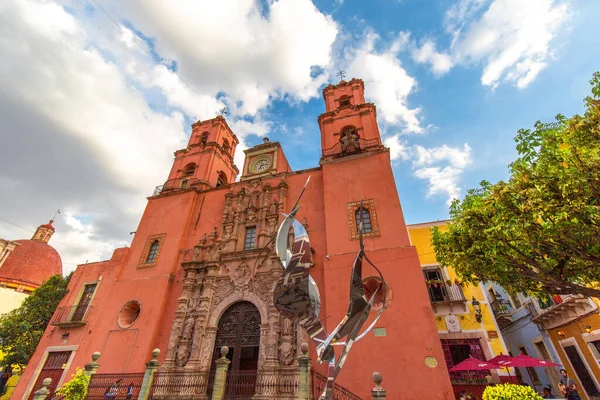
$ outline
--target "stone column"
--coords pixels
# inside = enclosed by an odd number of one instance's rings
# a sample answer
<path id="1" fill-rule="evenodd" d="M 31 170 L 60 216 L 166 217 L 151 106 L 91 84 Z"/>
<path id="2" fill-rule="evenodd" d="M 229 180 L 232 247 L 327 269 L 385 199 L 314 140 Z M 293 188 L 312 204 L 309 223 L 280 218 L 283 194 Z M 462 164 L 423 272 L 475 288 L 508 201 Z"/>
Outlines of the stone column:
<path id="1" fill-rule="evenodd" d="M 300 400 L 310 400 L 310 389 L 311 367 L 311 360 L 309 356 L 308 357 L 309 345 L 306 343 L 302 343 L 300 347 L 302 354 L 298 359 L 299 369 L 299 375 L 298 398 Z"/>
<path id="2" fill-rule="evenodd" d="M 159 363 L 157 359 L 160 354 L 160 350 L 155 348 L 152 352 L 152 359 L 146 363 L 146 369 L 143 380 L 138 397 L 138 400 L 147 400 L 151 392 L 152 385 L 154 380 L 154 375 L 159 366 Z"/>
<path id="3" fill-rule="evenodd" d="M 45 400 L 48 394 L 50 394 L 50 389 L 49 391 L 48 386 L 52 383 L 52 379 L 50 378 L 45 378 L 42 383 L 42 388 L 34 392 L 34 396 L 33 399 L 36 400 Z"/>
<path id="4" fill-rule="evenodd" d="M 85 375 L 89 376 L 90 377 L 96 373 L 100 366 L 98 362 L 97 362 L 101 355 L 101 353 L 100 352 L 96 352 L 92 354 L 92 361 L 84 366 L 85 371 Z"/>
<path id="5" fill-rule="evenodd" d="M 373 400 L 377 400 L 380 399 L 385 400 L 386 398 L 386 393 L 385 389 L 381 386 L 382 379 L 382 375 L 378 372 L 374 372 L 372 375 L 372 379 L 376 386 L 372 389 L 371 393 Z"/>
<path id="6" fill-rule="evenodd" d="M 212 400 L 222 400 L 225 394 L 227 374 L 227 370 L 230 362 L 226 357 L 230 349 L 226 346 L 221 347 L 221 355 L 222 357 L 215 361 L 216 367 L 213 389 Z"/>

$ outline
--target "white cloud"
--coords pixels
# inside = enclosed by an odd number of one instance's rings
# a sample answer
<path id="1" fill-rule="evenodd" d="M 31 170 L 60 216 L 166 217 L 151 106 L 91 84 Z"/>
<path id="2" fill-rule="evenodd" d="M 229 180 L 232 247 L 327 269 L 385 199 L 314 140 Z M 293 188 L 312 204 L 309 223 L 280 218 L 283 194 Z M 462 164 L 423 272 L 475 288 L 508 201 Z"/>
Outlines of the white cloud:
<path id="1" fill-rule="evenodd" d="M 545 61 L 552 56 L 551 43 L 568 17 L 568 3 L 560 0 L 493 0 L 479 18 L 466 22 L 473 14 L 472 10 L 479 10 L 484 2 L 480 1 L 464 1 L 459 4 L 468 4 L 467 11 L 460 13 L 456 20 L 464 25 L 459 26 L 455 23 L 454 37 L 452 49 L 453 56 L 459 63 L 480 62 L 485 64 L 481 80 L 482 84 L 493 88 L 503 81 L 511 83 L 520 88 L 527 86 L 546 65 Z M 453 20 L 447 14 L 447 19 Z"/>
<path id="2" fill-rule="evenodd" d="M 376 50 L 376 45 L 380 41 L 380 37 L 372 31 L 367 31 L 364 40 L 355 48 L 350 49 L 346 55 L 349 64 L 348 71 L 350 77 L 361 77 L 368 88 L 366 95 L 377 105 L 378 113 L 386 123 L 401 125 L 405 133 L 422 133 L 426 130 L 422 126 L 419 116 L 420 108 L 409 108 L 408 103 L 408 97 L 417 87 L 417 81 L 406 72 L 396 55 L 408 41 L 407 33 L 400 32 L 398 39 L 392 42 L 389 47 L 381 51 Z"/>
<path id="3" fill-rule="evenodd" d="M 427 63 L 431 65 L 432 72 L 437 76 L 441 76 L 450 71 L 453 66 L 453 62 L 449 54 L 441 53 L 436 50 L 436 46 L 434 42 L 430 40 L 426 40 L 421 47 L 416 47 L 412 52 L 413 60 L 419 63 Z"/>
<path id="4" fill-rule="evenodd" d="M 408 160 L 410 157 L 410 153 L 409 148 L 406 142 L 400 140 L 400 135 L 396 133 L 396 135 L 389 137 L 384 140 L 384 144 L 390 149 L 390 156 L 391 160 Z"/>
<path id="5" fill-rule="evenodd" d="M 420 146 L 414 146 L 414 159 L 413 163 L 414 175 L 421 179 L 426 179 L 429 183 L 427 194 L 430 196 L 444 194 L 448 196 L 448 205 L 454 199 L 460 197 L 461 189 L 458 183 L 466 167 L 471 164 L 471 148 L 466 144 L 461 148 L 450 147 L 446 145 L 439 147 L 431 148 L 427 148 Z"/>

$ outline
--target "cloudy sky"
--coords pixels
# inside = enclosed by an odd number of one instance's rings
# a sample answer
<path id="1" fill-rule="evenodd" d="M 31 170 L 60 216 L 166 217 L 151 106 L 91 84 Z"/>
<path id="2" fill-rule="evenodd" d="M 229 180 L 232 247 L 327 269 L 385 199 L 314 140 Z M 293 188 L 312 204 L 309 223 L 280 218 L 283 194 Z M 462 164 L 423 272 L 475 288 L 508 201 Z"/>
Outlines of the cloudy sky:
<path id="1" fill-rule="evenodd" d="M 596 28 L 600 2 L 592 0 L 245 0 L 144 0 L 1 0 L 0 13 L 0 237 L 11 239 L 26 238 L 60 209 L 52 245 L 60 252 L 67 272 L 80 263 L 108 258 L 114 248 L 130 243 L 149 194 L 167 178 L 174 150 L 185 146 L 193 121 L 214 117 L 223 106 L 229 108 L 228 121 L 242 142 L 235 159 L 241 167 L 243 149 L 261 142 L 263 135 L 281 142 L 294 170 L 315 167 L 321 152 L 317 116 L 325 110 L 320 91 L 325 84 L 335 82 L 338 69 L 365 81 L 367 98 L 376 104 L 381 132 L 391 151 L 396 181 L 407 221 L 415 223 L 447 218 L 448 202 L 483 180 L 506 179 L 507 164 L 515 157 L 513 138 L 517 130 L 560 113 L 570 115 L 582 111 L 590 76 L 600 68 L 600 48 Z"/>

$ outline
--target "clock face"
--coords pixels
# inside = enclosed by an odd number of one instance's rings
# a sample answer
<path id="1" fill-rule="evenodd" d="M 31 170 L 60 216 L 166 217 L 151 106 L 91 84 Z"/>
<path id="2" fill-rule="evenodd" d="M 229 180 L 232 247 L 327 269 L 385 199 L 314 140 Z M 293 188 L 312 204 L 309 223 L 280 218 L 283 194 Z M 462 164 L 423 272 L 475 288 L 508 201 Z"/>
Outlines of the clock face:
<path id="1" fill-rule="evenodd" d="M 257 159 L 252 163 L 250 168 L 252 173 L 259 173 L 267 171 L 271 166 L 271 159 L 268 157 L 262 157 Z"/>

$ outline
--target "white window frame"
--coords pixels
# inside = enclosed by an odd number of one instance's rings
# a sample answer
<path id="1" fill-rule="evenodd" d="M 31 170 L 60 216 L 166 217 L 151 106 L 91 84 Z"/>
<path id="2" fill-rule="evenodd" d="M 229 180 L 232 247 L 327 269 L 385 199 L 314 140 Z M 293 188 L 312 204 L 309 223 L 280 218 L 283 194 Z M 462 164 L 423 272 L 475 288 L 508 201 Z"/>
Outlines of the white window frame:
<path id="1" fill-rule="evenodd" d="M 581 383 L 578 376 L 576 371 L 573 366 L 570 359 L 566 353 L 564 347 L 573 345 L 574 346 L 583 362 L 584 365 L 587 369 L 589 374 L 592 378 L 598 390 L 600 391 L 600 385 L 596 377 L 587 361 L 582 352 L 575 338 L 571 337 L 559 341 L 566 360 L 569 364 L 578 382 L 578 389 L 582 390 L 589 399 L 590 397 L 585 388 Z"/>

